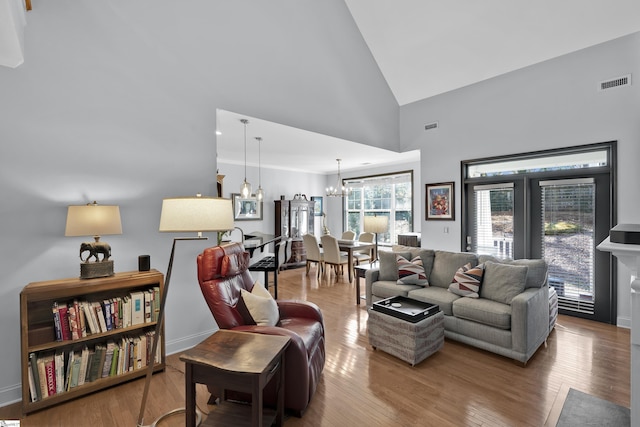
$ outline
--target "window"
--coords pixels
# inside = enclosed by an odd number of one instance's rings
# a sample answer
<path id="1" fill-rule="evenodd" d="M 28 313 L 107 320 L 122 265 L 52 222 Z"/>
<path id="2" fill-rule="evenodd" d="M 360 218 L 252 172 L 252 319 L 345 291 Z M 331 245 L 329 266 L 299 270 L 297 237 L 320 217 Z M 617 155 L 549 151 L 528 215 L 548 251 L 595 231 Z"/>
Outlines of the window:
<path id="1" fill-rule="evenodd" d="M 349 194 L 345 200 L 345 219 L 346 229 L 354 231 L 358 236 L 363 230 L 364 216 L 385 216 L 389 218 L 389 227 L 387 232 L 378 235 L 378 241 L 382 244 L 395 244 L 397 240 L 397 235 L 413 231 L 413 171 L 404 171 L 390 174 L 356 178 L 345 180 L 345 184 L 349 189 Z"/>

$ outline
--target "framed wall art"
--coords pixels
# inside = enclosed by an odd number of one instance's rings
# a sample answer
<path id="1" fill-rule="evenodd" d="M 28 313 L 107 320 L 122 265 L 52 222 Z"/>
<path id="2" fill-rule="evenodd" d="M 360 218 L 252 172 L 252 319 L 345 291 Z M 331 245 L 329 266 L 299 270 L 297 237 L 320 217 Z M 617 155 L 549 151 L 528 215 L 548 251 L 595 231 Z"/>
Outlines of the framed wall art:
<path id="1" fill-rule="evenodd" d="M 263 220 L 263 212 L 262 208 L 264 204 L 260 201 L 253 195 L 247 198 L 243 198 L 239 193 L 231 193 L 234 212 L 234 219 L 238 221 L 249 220 Z"/>
<path id="2" fill-rule="evenodd" d="M 426 205 L 426 220 L 455 220 L 455 208 L 454 204 L 455 200 L 454 187 L 454 182 L 444 182 L 446 183 L 426 184 L 426 195 L 425 199 Z"/>
<path id="3" fill-rule="evenodd" d="M 315 201 L 314 210 L 314 216 L 322 216 L 323 208 L 323 197 L 319 196 L 311 196 L 311 201 Z"/>

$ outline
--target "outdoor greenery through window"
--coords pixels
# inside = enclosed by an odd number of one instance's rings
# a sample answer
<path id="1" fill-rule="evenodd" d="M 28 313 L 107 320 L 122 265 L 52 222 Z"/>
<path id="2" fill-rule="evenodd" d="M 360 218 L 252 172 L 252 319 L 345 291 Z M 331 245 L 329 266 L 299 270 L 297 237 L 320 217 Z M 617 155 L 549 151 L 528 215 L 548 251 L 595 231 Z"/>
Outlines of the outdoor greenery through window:
<path id="1" fill-rule="evenodd" d="M 378 234 L 378 243 L 383 244 L 395 244 L 397 240 L 397 235 L 412 231 L 413 217 L 413 171 L 405 171 L 389 174 L 356 178 L 345 180 L 345 184 L 349 190 L 349 194 L 345 199 L 345 219 L 346 229 L 354 231 L 356 236 L 365 231 L 363 225 L 365 216 L 386 216 L 388 220 L 388 232 Z"/>

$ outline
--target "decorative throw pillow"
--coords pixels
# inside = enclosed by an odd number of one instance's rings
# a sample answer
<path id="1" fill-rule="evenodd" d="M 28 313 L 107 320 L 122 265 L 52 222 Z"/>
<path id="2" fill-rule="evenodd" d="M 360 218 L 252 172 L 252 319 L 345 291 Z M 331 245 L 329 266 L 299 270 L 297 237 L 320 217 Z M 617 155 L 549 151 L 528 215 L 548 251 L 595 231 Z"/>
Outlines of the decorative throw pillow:
<path id="1" fill-rule="evenodd" d="M 397 255 L 396 259 L 398 271 L 398 279 L 397 283 L 403 285 L 413 285 L 428 286 L 429 284 L 423 265 L 421 257 L 417 256 L 410 260 L 410 261 L 401 255 Z"/>
<path id="2" fill-rule="evenodd" d="M 470 263 L 468 263 L 464 266 L 459 268 L 454 276 L 453 281 L 449 286 L 448 290 L 453 293 L 464 297 L 479 298 L 479 292 L 484 272 L 484 267 L 483 263 L 472 268 Z"/>
<path id="3" fill-rule="evenodd" d="M 248 310 L 256 325 L 265 326 L 275 326 L 279 320 L 279 310 L 276 302 L 266 288 L 256 281 L 251 292 L 241 289 L 241 296 Z"/>

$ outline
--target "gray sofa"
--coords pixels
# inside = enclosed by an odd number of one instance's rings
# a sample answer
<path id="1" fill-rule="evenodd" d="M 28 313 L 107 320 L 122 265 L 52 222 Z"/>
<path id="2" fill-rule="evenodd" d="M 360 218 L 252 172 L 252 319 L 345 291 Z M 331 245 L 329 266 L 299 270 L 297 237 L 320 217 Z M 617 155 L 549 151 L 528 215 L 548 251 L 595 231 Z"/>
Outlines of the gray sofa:
<path id="1" fill-rule="evenodd" d="M 549 297 L 547 279 L 547 265 L 545 261 L 537 259 L 504 260 L 484 255 L 395 246 L 392 251 L 380 251 L 380 268 L 366 271 L 366 299 L 368 307 L 375 301 L 398 295 L 439 305 L 444 314 L 445 337 L 452 339 L 526 363 L 549 336 Z M 482 265 L 484 272 L 477 298 L 458 295 L 448 290 L 459 268 L 468 264 L 472 266 Z M 405 284 L 398 281 L 397 254 L 409 260 L 420 257 L 429 285 Z"/>

